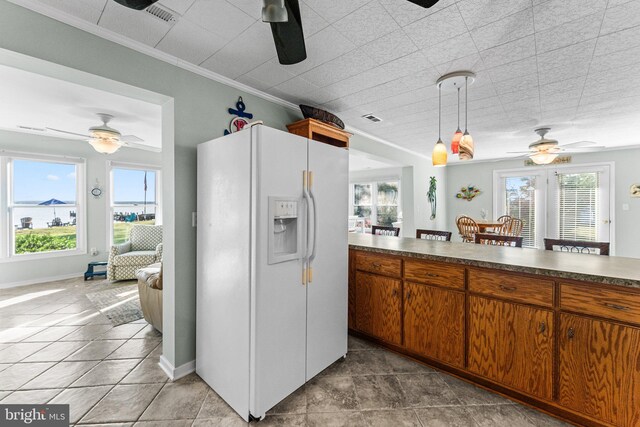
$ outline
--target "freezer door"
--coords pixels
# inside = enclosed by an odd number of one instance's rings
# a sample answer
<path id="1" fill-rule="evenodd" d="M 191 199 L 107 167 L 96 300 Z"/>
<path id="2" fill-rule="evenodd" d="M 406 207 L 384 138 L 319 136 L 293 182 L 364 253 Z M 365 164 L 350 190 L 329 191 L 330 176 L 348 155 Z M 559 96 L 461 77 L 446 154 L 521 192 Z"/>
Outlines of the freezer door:
<path id="1" fill-rule="evenodd" d="M 311 280 L 307 287 L 307 357 L 306 380 L 310 379 L 338 359 L 347 353 L 348 246 L 348 150 L 309 140 L 309 152 L 310 192 L 315 205 L 315 223 L 310 228 L 315 230 L 313 241 L 314 250 L 310 262 L 311 272 L 310 276 Z"/>
<path id="2" fill-rule="evenodd" d="M 255 197 L 256 213 L 254 220 L 255 238 L 255 259 L 252 288 L 252 371 L 251 414 L 255 417 L 262 417 L 266 411 L 305 383 L 306 287 L 302 282 L 305 250 L 300 251 L 299 258 L 269 264 L 268 245 L 276 243 L 279 237 L 269 236 L 274 233 L 282 234 L 283 228 L 292 226 L 287 222 L 273 226 L 273 206 L 270 201 L 299 201 L 295 213 L 299 221 L 303 221 L 299 230 L 301 235 L 300 244 L 304 249 L 306 241 L 306 205 L 303 201 L 303 174 L 307 166 L 307 140 L 301 137 L 262 126 L 252 128 L 255 136 L 253 145 L 256 153 Z M 286 217 L 291 216 L 293 208 L 284 206 L 279 213 Z"/>

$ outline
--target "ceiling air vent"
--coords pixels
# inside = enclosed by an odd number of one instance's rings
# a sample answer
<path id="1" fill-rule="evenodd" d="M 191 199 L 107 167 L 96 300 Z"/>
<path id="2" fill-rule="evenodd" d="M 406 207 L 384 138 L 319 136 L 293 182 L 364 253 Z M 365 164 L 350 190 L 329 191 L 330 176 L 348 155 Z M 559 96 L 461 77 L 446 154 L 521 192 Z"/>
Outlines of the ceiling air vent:
<path id="1" fill-rule="evenodd" d="M 168 8 L 157 3 L 155 3 L 146 8 L 145 12 L 158 19 L 172 26 L 177 20 L 177 13 Z"/>
<path id="2" fill-rule="evenodd" d="M 382 119 L 372 114 L 366 114 L 362 116 L 362 117 L 375 123 L 383 121 L 382 120 Z"/>

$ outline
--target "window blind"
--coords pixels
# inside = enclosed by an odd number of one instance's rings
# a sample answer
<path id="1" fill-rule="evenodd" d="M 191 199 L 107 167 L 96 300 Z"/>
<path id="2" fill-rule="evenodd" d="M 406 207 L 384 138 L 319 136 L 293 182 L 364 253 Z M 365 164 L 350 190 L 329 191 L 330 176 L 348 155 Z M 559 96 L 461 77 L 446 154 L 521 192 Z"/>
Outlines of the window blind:
<path id="1" fill-rule="evenodd" d="M 598 172 L 588 172 L 586 173 L 556 173 L 558 185 L 558 234 L 560 239 L 595 241 L 600 217 L 599 207 L 600 187 L 600 177 Z"/>

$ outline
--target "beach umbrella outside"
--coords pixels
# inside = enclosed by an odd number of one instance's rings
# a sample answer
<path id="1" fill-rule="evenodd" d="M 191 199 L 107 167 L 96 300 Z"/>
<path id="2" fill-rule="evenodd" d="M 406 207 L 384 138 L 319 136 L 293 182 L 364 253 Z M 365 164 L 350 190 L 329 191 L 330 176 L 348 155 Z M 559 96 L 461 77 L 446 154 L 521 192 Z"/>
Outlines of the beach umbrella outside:
<path id="1" fill-rule="evenodd" d="M 54 206 L 54 217 L 56 217 L 55 206 L 56 205 L 62 205 L 66 204 L 66 203 L 57 199 L 53 198 L 46 201 L 39 203 L 39 205 L 46 206 Z"/>

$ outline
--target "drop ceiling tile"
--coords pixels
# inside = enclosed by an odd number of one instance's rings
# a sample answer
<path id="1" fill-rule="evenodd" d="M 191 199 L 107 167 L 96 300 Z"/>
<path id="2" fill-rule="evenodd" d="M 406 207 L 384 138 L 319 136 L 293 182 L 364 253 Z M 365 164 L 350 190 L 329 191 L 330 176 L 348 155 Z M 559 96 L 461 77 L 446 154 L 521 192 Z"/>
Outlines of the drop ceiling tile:
<path id="1" fill-rule="evenodd" d="M 296 77 L 285 82 L 275 86 L 276 89 L 284 92 L 294 96 L 303 97 L 308 93 L 315 91 L 319 89 L 318 87 L 303 79 L 304 78 Z"/>
<path id="2" fill-rule="evenodd" d="M 353 50 L 355 45 L 330 26 L 305 39 L 306 41 L 307 59 L 300 63 L 294 65 L 288 66 L 288 71 L 298 75 L 310 70 L 324 63 Z"/>
<path id="3" fill-rule="evenodd" d="M 375 40 L 361 47 L 362 50 L 379 65 L 383 64 L 409 54 L 414 52 L 418 49 L 415 45 L 402 29 L 400 29 Z"/>
<path id="4" fill-rule="evenodd" d="M 620 5 L 634 1 L 637 1 L 635 0 L 609 0 L 608 4 L 608 8 L 612 8 Z"/>
<path id="5" fill-rule="evenodd" d="M 155 46 L 169 30 L 171 27 L 164 22 L 144 12 L 131 9 L 121 5 L 113 1 L 109 1 L 106 6 L 99 22 L 99 26 L 110 30 L 150 46 Z"/>
<path id="6" fill-rule="evenodd" d="M 499 95 L 503 95 L 507 93 L 517 92 L 521 92 L 538 86 L 538 73 L 532 73 L 532 74 L 521 76 L 511 79 L 502 81 L 498 84 L 495 85 L 495 90 Z"/>
<path id="7" fill-rule="evenodd" d="M 534 15 L 536 31 L 542 31 L 564 24 L 595 13 L 603 13 L 607 5 L 607 0 L 551 0 L 534 6 Z"/>
<path id="8" fill-rule="evenodd" d="M 584 76 L 588 73 L 589 69 L 587 66 L 577 65 L 572 65 L 568 66 L 565 66 L 549 68 L 540 68 L 539 75 L 539 79 L 540 85 L 544 85 L 548 84 L 573 78 L 573 77 Z"/>
<path id="9" fill-rule="evenodd" d="M 478 52 L 470 55 L 457 59 L 447 63 L 440 64 L 435 67 L 441 75 L 460 70 L 468 70 L 476 72 L 480 70 L 484 69 L 484 64 Z"/>
<path id="10" fill-rule="evenodd" d="M 558 67 L 579 67 L 588 68 L 590 62 L 593 55 L 596 43 L 596 39 L 586 41 L 565 47 L 540 54 L 537 57 L 538 66 L 540 70 Z"/>
<path id="11" fill-rule="evenodd" d="M 324 87 L 337 82 L 356 75 L 373 68 L 378 64 L 363 50 L 356 49 L 339 57 L 329 61 L 305 73 L 300 76 L 319 87 Z"/>
<path id="12" fill-rule="evenodd" d="M 100 17 L 105 6 L 107 0 L 68 0 L 64 1 L 56 0 L 39 0 L 39 2 L 63 11 L 69 14 L 90 22 L 94 24 L 98 23 Z"/>
<path id="13" fill-rule="evenodd" d="M 532 8 L 528 8 L 493 23 L 473 29 L 470 33 L 476 46 L 480 50 L 484 50 L 530 35 L 534 33 L 533 16 Z"/>
<path id="14" fill-rule="evenodd" d="M 609 54 L 614 52 L 623 51 L 640 45 L 640 26 L 638 26 L 617 32 L 605 35 L 598 38 L 594 54 L 596 56 Z"/>
<path id="15" fill-rule="evenodd" d="M 570 93 L 580 90 L 584 87 L 586 78 L 586 76 L 578 76 L 566 80 L 554 82 L 540 86 L 540 92 L 541 96 L 553 94 Z"/>
<path id="16" fill-rule="evenodd" d="M 535 55 L 535 43 L 534 36 L 532 35 L 482 51 L 480 53 L 486 67 L 491 68 L 521 60 Z"/>
<path id="17" fill-rule="evenodd" d="M 406 0 L 380 0 L 380 2 L 400 26 L 405 26 L 409 24 L 425 17 L 451 5 L 455 4 L 456 0 L 441 0 L 430 8 L 424 8 Z"/>
<path id="18" fill-rule="evenodd" d="M 248 72 L 267 61 L 276 56 L 276 53 L 269 26 L 257 20 L 248 30 L 244 32 L 201 64 L 202 67 L 234 79 Z"/>
<path id="19" fill-rule="evenodd" d="M 379 2 L 374 0 L 341 19 L 333 23 L 333 27 L 358 46 L 363 45 L 387 34 L 400 29 L 398 25 L 382 6 Z"/>
<path id="20" fill-rule="evenodd" d="M 326 20 L 331 23 L 332 23 L 342 18 L 358 9 L 368 3 L 371 0 L 347 0 L 349 1 L 341 0 L 304 0 L 305 3 Z"/>
<path id="21" fill-rule="evenodd" d="M 545 105 L 550 104 L 554 105 L 563 101 L 570 102 L 579 101 L 582 95 L 582 88 L 578 88 L 570 91 L 563 91 L 555 93 L 553 92 L 549 92 L 541 93 L 540 98 L 541 105 Z"/>
<path id="22" fill-rule="evenodd" d="M 538 53 L 542 53 L 592 39 L 597 37 L 600 29 L 603 13 L 599 12 L 559 26 L 536 33 L 536 47 Z"/>
<path id="23" fill-rule="evenodd" d="M 598 73 L 617 69 L 622 64 L 636 64 L 640 63 L 640 45 L 626 50 L 598 56 L 594 56 L 589 67 L 589 72 Z"/>
<path id="24" fill-rule="evenodd" d="M 420 48 L 425 48 L 444 41 L 449 38 L 463 33 L 467 31 L 465 24 L 456 6 L 457 5 L 453 5 L 428 16 L 404 27 L 406 33 L 414 42 Z"/>
<path id="25" fill-rule="evenodd" d="M 436 65 L 447 63 L 460 58 L 474 54 L 477 54 L 477 50 L 473 41 L 468 31 L 457 36 L 452 37 L 442 42 L 423 49 L 422 51 L 431 64 Z"/>
<path id="26" fill-rule="evenodd" d="M 492 81 L 495 83 L 513 78 L 530 74 L 537 71 L 537 62 L 535 56 L 531 56 L 524 59 L 488 69 L 487 71 Z"/>
<path id="27" fill-rule="evenodd" d="M 248 15 L 239 9 L 233 6 L 224 0 L 196 0 L 192 7 L 184 14 L 183 18 L 195 23 L 208 31 L 230 40 L 238 36 L 256 22 L 256 19 Z M 268 23 L 263 25 L 268 28 Z"/>
<path id="28" fill-rule="evenodd" d="M 176 12 L 180 15 L 184 15 L 188 9 L 192 6 L 195 0 L 160 0 L 158 3 L 161 5 L 166 7 Z"/>
<path id="29" fill-rule="evenodd" d="M 463 0 L 456 3 L 468 28 L 473 29 L 502 19 L 512 14 L 523 10 L 531 6 L 531 0 Z"/>
<path id="30" fill-rule="evenodd" d="M 606 10 L 602 24 L 601 34 L 606 34 L 626 29 L 640 25 L 640 2 L 636 1 L 632 1 L 616 7 L 610 7 Z"/>
<path id="31" fill-rule="evenodd" d="M 245 75 L 239 77 L 234 80 L 247 85 L 255 89 L 261 90 L 266 92 L 271 86 L 268 85 L 261 81 L 252 78 L 245 74 Z"/>
<path id="32" fill-rule="evenodd" d="M 526 102 L 530 103 L 536 101 L 534 102 L 539 102 L 539 90 L 538 86 L 533 88 L 528 88 L 527 90 L 519 92 L 511 92 L 500 95 L 499 96 L 502 103 L 505 108 L 505 111 L 507 111 L 507 105 L 520 102 Z"/>
<path id="33" fill-rule="evenodd" d="M 327 21 L 312 9 L 304 2 L 299 2 L 300 9 L 303 26 L 303 31 L 306 39 L 307 38 L 325 28 L 330 24 Z"/>
<path id="34" fill-rule="evenodd" d="M 197 25 L 185 20 L 179 20 L 162 40 L 158 44 L 156 48 L 193 64 L 200 64 L 224 46 L 228 41 L 220 37 L 205 30 Z"/>
<path id="35" fill-rule="evenodd" d="M 287 70 L 287 66 L 279 64 L 277 60 L 275 59 L 266 62 L 245 74 L 244 76 L 250 79 L 261 82 L 261 85 L 269 87 L 276 86 L 296 76 Z"/>
<path id="36" fill-rule="evenodd" d="M 227 2 L 244 12 L 255 19 L 261 19 L 262 13 L 261 14 L 262 8 L 262 1 L 250 0 L 227 0 Z"/>

